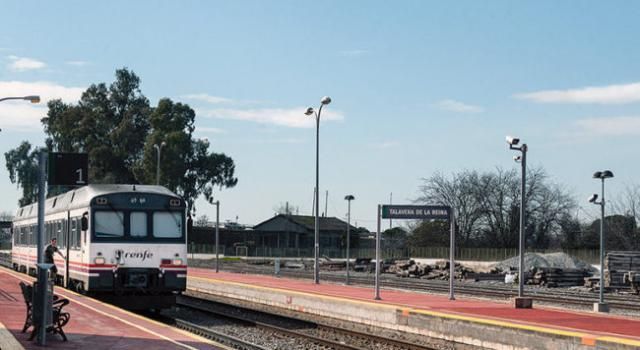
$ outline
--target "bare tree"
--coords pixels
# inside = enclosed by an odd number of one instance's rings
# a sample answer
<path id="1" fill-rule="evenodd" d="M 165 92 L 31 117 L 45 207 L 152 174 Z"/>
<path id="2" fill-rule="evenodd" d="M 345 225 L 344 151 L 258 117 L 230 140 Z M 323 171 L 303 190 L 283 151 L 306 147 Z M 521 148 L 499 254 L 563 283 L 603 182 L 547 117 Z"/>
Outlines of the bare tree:
<path id="1" fill-rule="evenodd" d="M 273 209 L 276 215 L 282 214 L 289 215 L 296 215 L 299 211 L 299 207 L 297 206 L 290 205 L 288 202 L 284 203 L 280 202 L 276 207 L 275 205 Z"/>
<path id="2" fill-rule="evenodd" d="M 520 173 L 516 170 L 505 170 L 498 168 L 492 172 L 463 171 L 447 178 L 440 174 L 424 179 L 424 183 L 420 188 L 421 194 L 416 201 L 421 203 L 449 205 L 456 209 L 456 220 L 462 245 L 473 245 L 503 247 L 515 247 L 518 241 L 520 200 Z M 538 248 L 546 248 L 561 231 L 561 222 L 575 207 L 575 201 L 562 187 L 549 181 L 545 171 L 539 168 L 533 168 L 528 171 L 525 198 L 527 221 L 526 232 L 529 243 Z"/>
<path id="3" fill-rule="evenodd" d="M 640 184 L 631 184 L 626 186 L 620 195 L 614 200 L 610 201 L 612 210 L 613 213 L 617 213 L 626 216 L 635 218 L 636 223 L 640 223 Z"/>

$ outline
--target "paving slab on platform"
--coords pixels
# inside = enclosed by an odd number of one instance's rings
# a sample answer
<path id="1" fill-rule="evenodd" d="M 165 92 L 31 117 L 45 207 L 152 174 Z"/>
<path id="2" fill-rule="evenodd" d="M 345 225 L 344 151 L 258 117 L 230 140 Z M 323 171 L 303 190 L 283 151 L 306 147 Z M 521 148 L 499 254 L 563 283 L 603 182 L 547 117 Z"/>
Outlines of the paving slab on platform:
<path id="1" fill-rule="evenodd" d="M 206 339 L 113 306 L 79 294 L 60 288 L 56 287 L 55 294 L 70 300 L 70 304 L 64 307 L 64 311 L 68 312 L 72 315 L 70 321 L 64 328 L 68 341 L 64 343 L 59 335 L 47 334 L 47 348 L 62 349 L 88 349 L 92 350 L 113 349 L 214 349 L 225 348 Z M 23 348 L 30 349 L 42 349 L 33 341 L 28 341 L 29 333 L 21 333 L 25 319 L 26 307 L 19 285 L 20 281 L 32 283 L 31 277 L 0 267 L 0 324 L 4 325 L 6 332 L 0 334 L 6 338 L 10 333 Z"/>
<path id="2" fill-rule="evenodd" d="M 270 276 L 219 272 L 198 268 L 189 268 L 189 290 L 248 301 L 295 311 L 367 324 L 374 326 L 421 334 L 467 344 L 492 348 L 587 349 L 592 347 L 611 349 L 640 349 L 640 319 L 618 316 L 536 307 L 529 309 L 514 309 L 513 304 L 462 298 L 452 301 L 445 296 L 394 290 L 382 290 L 380 302 L 373 300 L 374 293 L 372 288 L 327 283 L 315 284 L 311 281 Z"/>

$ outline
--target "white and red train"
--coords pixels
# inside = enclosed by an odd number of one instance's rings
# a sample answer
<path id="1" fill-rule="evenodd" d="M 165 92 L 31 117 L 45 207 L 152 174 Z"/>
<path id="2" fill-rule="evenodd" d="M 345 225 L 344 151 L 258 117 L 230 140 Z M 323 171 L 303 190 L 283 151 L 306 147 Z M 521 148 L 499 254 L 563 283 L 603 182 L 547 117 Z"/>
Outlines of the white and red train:
<path id="1" fill-rule="evenodd" d="M 59 248 L 68 259 L 63 259 L 55 253 L 54 258 L 58 270 L 57 283 L 84 293 L 90 293 L 129 308 L 140 309 L 158 309 L 168 307 L 175 303 L 175 296 L 186 289 L 187 273 L 187 226 L 185 201 L 164 187 L 143 185 L 88 185 L 45 200 L 45 245 L 56 236 Z M 13 224 L 12 265 L 16 270 L 31 274 L 36 272 L 37 202 L 18 209 Z"/>

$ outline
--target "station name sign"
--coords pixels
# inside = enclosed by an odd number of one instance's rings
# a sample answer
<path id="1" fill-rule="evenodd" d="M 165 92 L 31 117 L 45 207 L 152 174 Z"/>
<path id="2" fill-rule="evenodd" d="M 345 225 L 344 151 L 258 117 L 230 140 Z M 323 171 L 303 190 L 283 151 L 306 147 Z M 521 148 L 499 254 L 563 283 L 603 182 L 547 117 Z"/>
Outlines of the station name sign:
<path id="1" fill-rule="evenodd" d="M 440 219 L 445 220 L 449 219 L 450 207 L 446 206 L 435 206 L 413 205 L 382 205 L 382 218 L 387 219 L 420 219 L 425 220 Z"/>

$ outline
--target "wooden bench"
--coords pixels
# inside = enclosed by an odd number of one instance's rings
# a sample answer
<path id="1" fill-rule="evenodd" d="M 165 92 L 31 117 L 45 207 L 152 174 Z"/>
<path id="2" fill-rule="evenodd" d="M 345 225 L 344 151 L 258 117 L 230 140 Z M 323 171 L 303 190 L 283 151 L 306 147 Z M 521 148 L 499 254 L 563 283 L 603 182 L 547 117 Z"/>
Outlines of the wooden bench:
<path id="1" fill-rule="evenodd" d="M 63 307 L 69 304 L 69 300 L 64 298 L 60 298 L 54 295 L 54 298 L 52 308 L 52 324 L 47 328 L 47 332 L 60 335 L 65 342 L 67 338 L 62 328 L 70 321 L 70 313 L 62 311 Z M 33 340 L 37 333 L 37 328 L 34 324 L 33 317 L 34 312 L 33 309 L 33 300 L 35 293 L 33 286 L 20 281 L 20 285 L 27 309 L 26 317 L 22 332 L 24 333 L 31 327 L 33 327 L 29 340 Z"/>

